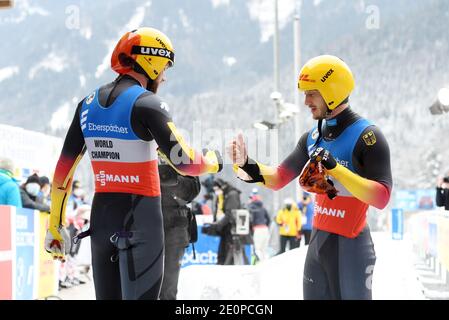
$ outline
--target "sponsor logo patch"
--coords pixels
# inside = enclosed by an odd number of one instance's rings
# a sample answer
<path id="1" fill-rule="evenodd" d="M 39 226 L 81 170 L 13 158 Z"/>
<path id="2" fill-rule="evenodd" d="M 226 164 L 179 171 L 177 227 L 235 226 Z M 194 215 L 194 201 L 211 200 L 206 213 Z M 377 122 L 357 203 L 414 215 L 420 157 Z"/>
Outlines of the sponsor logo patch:
<path id="1" fill-rule="evenodd" d="M 140 180 L 140 177 L 135 175 L 125 175 L 109 174 L 104 171 L 99 171 L 99 173 L 95 175 L 95 180 L 100 183 L 101 186 L 106 186 L 106 184 L 110 182 L 117 183 L 137 184 Z"/>
<path id="2" fill-rule="evenodd" d="M 366 145 L 371 146 L 375 144 L 377 142 L 376 137 L 373 131 L 369 131 L 368 133 L 364 134 L 362 138 Z"/>
<path id="3" fill-rule="evenodd" d="M 124 134 L 128 134 L 128 128 L 126 127 L 120 127 L 116 125 L 98 125 L 94 123 L 88 123 L 88 130 L 91 131 L 98 131 L 108 133 L 108 132 L 112 132 Z"/>
<path id="4" fill-rule="evenodd" d="M 312 83 L 317 82 L 313 79 L 310 79 L 308 74 L 302 74 L 301 73 L 300 78 L 299 80 L 301 81 L 310 82 Z"/>
<path id="5" fill-rule="evenodd" d="M 344 218 L 345 214 L 345 210 L 334 209 L 330 208 L 322 207 L 316 204 L 315 203 L 314 211 L 314 215 L 319 214 L 337 217 L 338 218 Z"/>
<path id="6" fill-rule="evenodd" d="M 333 69 L 329 69 L 329 71 L 327 71 L 327 73 L 321 78 L 321 82 L 323 82 L 323 83 L 332 75 L 334 71 Z"/>
<path id="7" fill-rule="evenodd" d="M 86 99 L 86 103 L 88 106 L 91 102 L 92 103 L 93 100 L 95 96 L 95 91 L 91 93 Z"/>
<path id="8" fill-rule="evenodd" d="M 161 102 L 160 104 L 160 108 L 167 111 L 168 113 L 169 111 L 169 107 L 167 103 L 165 102 Z"/>
<path id="9" fill-rule="evenodd" d="M 174 53 L 166 48 L 165 49 L 145 46 L 133 46 L 131 50 L 132 55 L 133 54 L 137 54 L 146 56 L 150 56 L 161 57 L 169 59 L 173 64 L 174 62 Z"/>

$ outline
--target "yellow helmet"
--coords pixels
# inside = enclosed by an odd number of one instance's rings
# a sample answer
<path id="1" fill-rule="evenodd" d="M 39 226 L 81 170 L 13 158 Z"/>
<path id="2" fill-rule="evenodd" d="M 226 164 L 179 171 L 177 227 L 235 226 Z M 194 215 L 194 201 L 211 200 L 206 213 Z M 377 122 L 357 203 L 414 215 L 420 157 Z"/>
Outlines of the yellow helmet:
<path id="1" fill-rule="evenodd" d="M 165 34 L 154 28 L 143 27 L 126 33 L 118 42 L 111 56 L 111 66 L 113 70 L 120 74 L 125 74 L 135 69 L 134 62 L 143 70 L 150 79 L 155 80 L 158 76 L 167 66 L 171 67 L 174 63 L 174 50 L 171 42 Z"/>
<path id="2" fill-rule="evenodd" d="M 330 55 L 322 55 L 310 59 L 301 69 L 298 81 L 298 89 L 301 91 L 318 90 L 325 101 L 329 109 L 332 110 L 342 103 L 347 98 L 348 98 L 354 88 L 355 84 L 353 75 L 347 64 L 337 57 Z"/>

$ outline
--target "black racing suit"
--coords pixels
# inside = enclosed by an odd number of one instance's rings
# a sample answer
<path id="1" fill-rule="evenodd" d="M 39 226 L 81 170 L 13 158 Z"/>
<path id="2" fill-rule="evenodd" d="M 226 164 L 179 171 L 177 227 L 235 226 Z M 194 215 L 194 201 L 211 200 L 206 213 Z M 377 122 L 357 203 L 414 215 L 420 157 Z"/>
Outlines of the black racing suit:
<path id="1" fill-rule="evenodd" d="M 166 164 L 159 164 L 159 170 L 161 189 L 162 209 L 163 215 L 165 239 L 165 250 L 164 273 L 160 295 L 160 300 L 176 300 L 179 275 L 183 256 L 186 248 L 190 241 L 190 234 L 189 230 L 193 212 L 185 205 L 192 201 L 200 192 L 201 185 L 198 177 L 183 176 L 178 174 L 172 167 Z"/>
<path id="2" fill-rule="evenodd" d="M 375 259 L 375 253 L 369 230 L 368 225 L 354 238 L 348 238 L 341 235 L 317 229 L 314 224 L 305 264 L 303 281 L 304 299 L 372 299 L 371 280 Z M 354 165 L 354 172 L 359 176 L 378 183 L 386 188 L 380 197 L 384 203 L 378 207 L 385 206 L 388 201 L 392 183 L 389 148 L 386 140 L 377 126 L 369 126 L 362 132 L 355 145 L 352 156 L 352 161 Z M 306 132 L 300 139 L 295 149 L 281 164 L 274 175 L 264 175 L 263 166 L 250 158 L 242 168 L 254 181 L 263 182 L 267 187 L 277 190 L 285 185 L 298 176 L 309 158 L 307 147 L 307 140 L 310 132 Z M 362 118 L 349 108 L 347 108 L 329 122 L 325 122 L 322 132 L 323 138 L 329 141 L 335 139 L 344 132 L 344 130 Z M 363 135 L 372 131 L 376 138 L 375 143 L 362 139 Z M 315 217 L 317 212 L 315 206 Z"/>
<path id="3" fill-rule="evenodd" d="M 438 187 L 436 187 L 436 206 L 445 208 L 445 210 L 449 210 L 449 189 Z"/>

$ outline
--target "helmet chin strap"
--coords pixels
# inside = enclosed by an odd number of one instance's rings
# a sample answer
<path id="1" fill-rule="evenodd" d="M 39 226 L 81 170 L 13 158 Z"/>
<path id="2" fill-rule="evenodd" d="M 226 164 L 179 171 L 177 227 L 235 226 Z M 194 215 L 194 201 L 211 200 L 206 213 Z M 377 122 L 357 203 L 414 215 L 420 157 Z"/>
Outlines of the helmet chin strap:
<path id="1" fill-rule="evenodd" d="M 324 119 L 320 119 L 319 118 L 317 127 L 319 135 L 318 136 L 314 145 L 313 144 L 313 149 L 319 143 L 322 138 L 322 124 Z M 326 115 L 327 116 L 325 117 L 330 116 L 333 110 L 330 110 L 328 106 L 327 108 Z"/>
<path id="2" fill-rule="evenodd" d="M 155 87 L 155 81 L 151 79 L 147 73 L 145 72 L 141 72 L 141 74 L 143 74 L 147 81 L 145 89 L 154 93 L 156 93 L 157 89 L 157 87 Z"/>
<path id="3" fill-rule="evenodd" d="M 136 78 L 144 88 L 149 91 L 153 91 L 154 89 L 154 82 L 150 77 L 144 70 L 141 66 L 136 63 L 134 63 L 132 71 L 136 74 L 135 78 L 137 76 L 141 78 L 140 80 L 138 79 Z M 146 85 L 144 86 L 142 81 L 141 80 L 146 80 Z"/>
<path id="4" fill-rule="evenodd" d="M 156 93 L 157 89 L 156 87 L 155 89 L 155 82 L 151 79 L 149 78 L 148 77 L 147 82 L 146 90 L 150 91 L 154 93 Z"/>
<path id="5" fill-rule="evenodd" d="M 319 118 L 317 127 L 318 131 L 318 136 L 315 143 L 314 144 L 312 148 L 315 148 L 322 138 L 322 127 L 323 119 L 320 119 Z"/>
<path id="6" fill-rule="evenodd" d="M 334 110 L 335 110 L 341 106 L 341 104 L 335 107 L 335 108 L 331 110 L 329 107 L 330 106 L 327 106 L 326 117 L 330 116 Z"/>

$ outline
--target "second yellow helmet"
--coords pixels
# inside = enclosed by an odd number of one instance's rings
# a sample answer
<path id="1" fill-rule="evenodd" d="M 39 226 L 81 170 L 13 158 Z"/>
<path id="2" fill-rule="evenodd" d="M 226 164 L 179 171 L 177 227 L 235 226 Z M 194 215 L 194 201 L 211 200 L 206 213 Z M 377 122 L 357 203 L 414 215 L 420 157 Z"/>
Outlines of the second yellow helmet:
<path id="1" fill-rule="evenodd" d="M 348 98 L 355 86 L 355 81 L 352 73 L 346 63 L 336 56 L 328 55 L 322 55 L 310 59 L 301 69 L 298 81 L 298 89 L 301 91 L 318 90 L 325 101 L 329 109 L 332 110 L 342 103 L 347 98 Z"/>

